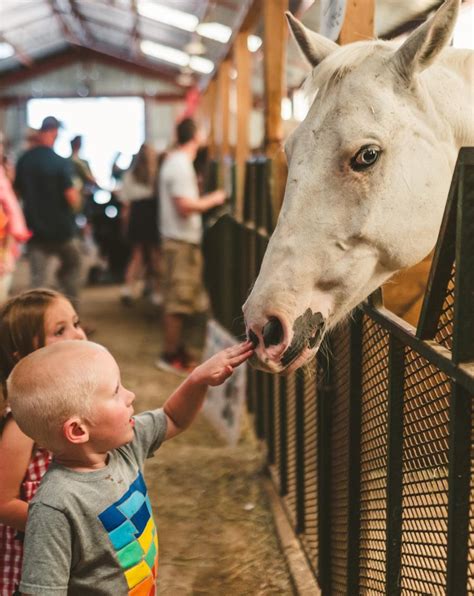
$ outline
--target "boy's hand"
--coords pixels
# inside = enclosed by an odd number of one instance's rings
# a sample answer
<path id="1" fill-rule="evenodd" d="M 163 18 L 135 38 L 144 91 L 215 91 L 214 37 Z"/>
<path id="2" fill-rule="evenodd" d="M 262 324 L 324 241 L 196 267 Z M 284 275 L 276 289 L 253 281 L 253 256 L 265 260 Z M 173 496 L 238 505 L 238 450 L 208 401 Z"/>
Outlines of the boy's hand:
<path id="1" fill-rule="evenodd" d="M 216 354 L 193 370 L 190 376 L 196 384 L 215 386 L 222 384 L 233 373 L 234 369 L 248 359 L 254 352 L 253 344 L 249 341 L 244 342 L 221 351 Z"/>

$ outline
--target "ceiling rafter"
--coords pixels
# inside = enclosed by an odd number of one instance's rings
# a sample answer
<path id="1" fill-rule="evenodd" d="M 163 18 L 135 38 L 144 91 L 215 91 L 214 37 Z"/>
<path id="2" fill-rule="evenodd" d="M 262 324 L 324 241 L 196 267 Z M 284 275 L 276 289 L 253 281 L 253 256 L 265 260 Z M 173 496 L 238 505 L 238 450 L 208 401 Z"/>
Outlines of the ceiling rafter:
<path id="1" fill-rule="evenodd" d="M 134 28 L 131 29 L 125 25 L 115 22 L 108 21 L 98 16 L 87 15 L 87 19 L 90 24 L 105 28 L 125 34 L 133 35 L 134 31 Z M 150 35 L 146 35 L 147 40 L 162 44 L 170 45 L 161 38 Z M 139 15 L 139 19 L 143 21 L 150 21 L 152 24 L 155 21 Z M 167 28 L 172 27 L 163 24 L 163 28 Z M 143 38 L 140 34 L 140 40 Z M 181 33 L 186 34 L 186 31 Z"/>
<path id="2" fill-rule="evenodd" d="M 74 45 L 81 45 L 81 41 L 75 32 L 71 28 L 64 18 L 65 14 L 58 6 L 56 0 L 48 0 L 48 3 L 56 19 L 67 42 Z"/>
<path id="3" fill-rule="evenodd" d="M 181 87 L 176 81 L 175 69 L 169 69 L 156 65 L 137 57 L 131 58 L 126 52 L 120 53 L 102 44 L 95 44 L 94 46 L 81 48 L 82 53 L 92 56 L 96 56 L 100 59 L 113 63 L 117 66 L 123 65 L 126 68 L 132 69 L 137 66 L 137 70 L 142 70 L 160 78 L 165 81 Z"/>
<path id="4" fill-rule="evenodd" d="M 78 25 L 78 28 L 81 33 L 80 35 L 83 39 L 82 45 L 86 45 L 93 44 L 93 39 L 88 29 L 87 25 L 87 21 L 80 11 L 77 4 L 76 0 L 68 0 L 72 16 Z"/>
<path id="5" fill-rule="evenodd" d="M 13 57 L 15 57 L 20 63 L 29 68 L 32 68 L 34 62 L 31 56 L 28 55 L 25 51 L 20 48 L 14 43 L 6 36 L 0 32 L 0 42 L 4 42 L 10 45 L 13 49 L 15 53 Z"/>
<path id="6" fill-rule="evenodd" d="M 19 30 L 22 30 L 29 27 L 34 24 L 36 25 L 51 18 L 51 14 L 47 14 L 37 19 L 33 19 L 22 21 L 13 26 L 8 26 L 8 35 Z"/>
<path id="7" fill-rule="evenodd" d="M 139 27 L 140 17 L 138 9 L 138 5 L 137 0 L 131 0 L 131 7 L 134 20 L 133 27 L 131 33 L 131 53 L 134 55 L 140 55 L 140 32 Z"/>
<path id="8" fill-rule="evenodd" d="M 175 73 L 171 71 L 165 71 L 160 69 L 149 63 L 127 59 L 118 56 L 103 49 L 88 48 L 83 46 L 71 45 L 66 49 L 53 55 L 37 60 L 34 69 L 16 68 L 0 74 L 0 82 L 3 86 L 9 84 L 11 85 L 74 63 L 80 60 L 85 61 L 97 60 L 97 62 L 113 66 L 134 74 L 138 74 L 147 77 L 157 78 L 163 81 L 171 83 L 179 90 L 185 91 L 175 80 Z"/>

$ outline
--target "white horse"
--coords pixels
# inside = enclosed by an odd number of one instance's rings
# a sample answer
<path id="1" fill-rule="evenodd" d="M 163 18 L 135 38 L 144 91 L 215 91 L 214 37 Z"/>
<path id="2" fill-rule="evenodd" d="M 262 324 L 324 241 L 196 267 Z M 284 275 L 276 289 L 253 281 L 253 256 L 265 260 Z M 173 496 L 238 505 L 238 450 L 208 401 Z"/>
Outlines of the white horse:
<path id="1" fill-rule="evenodd" d="M 431 19 L 416 29 L 398 49 L 392 43 L 375 40 L 340 46 L 306 28 L 288 13 L 288 19 L 296 41 L 313 68 L 308 83 L 315 98 L 306 118 L 287 140 L 285 146 L 289 168 L 285 195 L 278 222 L 267 249 L 258 278 L 243 309 L 249 335 L 257 345 L 255 361 L 258 367 L 273 372 L 292 371 L 315 354 L 325 330 L 332 327 L 397 271 L 420 261 L 431 251 L 436 241 L 459 147 L 474 144 L 473 89 L 474 52 L 446 47 L 451 38 L 459 7 L 459 0 L 447 0 Z"/>

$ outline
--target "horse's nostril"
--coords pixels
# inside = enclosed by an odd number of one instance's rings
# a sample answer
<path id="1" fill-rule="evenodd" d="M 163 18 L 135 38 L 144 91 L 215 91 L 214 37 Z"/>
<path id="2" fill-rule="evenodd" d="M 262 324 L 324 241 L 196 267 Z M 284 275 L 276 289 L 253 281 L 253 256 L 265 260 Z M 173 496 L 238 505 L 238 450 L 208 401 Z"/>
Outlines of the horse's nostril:
<path id="1" fill-rule="evenodd" d="M 251 330 L 249 330 L 248 334 L 248 338 L 252 343 L 254 348 L 256 348 L 258 346 L 259 342 L 259 340 L 256 334 Z"/>
<path id="2" fill-rule="evenodd" d="M 268 322 L 263 328 L 262 332 L 264 344 L 266 348 L 272 345 L 277 345 L 281 343 L 283 339 L 283 330 L 282 326 L 280 322 L 277 318 L 271 318 Z"/>

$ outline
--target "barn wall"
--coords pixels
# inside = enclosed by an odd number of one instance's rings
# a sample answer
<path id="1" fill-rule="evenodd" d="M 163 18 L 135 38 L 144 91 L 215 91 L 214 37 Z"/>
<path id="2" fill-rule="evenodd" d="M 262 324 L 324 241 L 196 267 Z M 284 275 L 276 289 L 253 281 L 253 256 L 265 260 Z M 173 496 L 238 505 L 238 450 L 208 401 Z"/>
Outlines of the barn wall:
<path id="1" fill-rule="evenodd" d="M 78 61 L 12 84 L 3 84 L 0 78 L 0 128 L 5 134 L 11 151 L 15 154 L 22 150 L 26 120 L 26 104 L 29 98 L 56 97 L 68 97 L 72 98 L 102 96 L 140 96 L 145 98 L 146 139 L 160 150 L 172 143 L 175 120 L 184 109 L 183 102 L 171 98 L 182 92 L 178 87 L 154 76 L 131 72 L 96 60 Z M 170 95 L 170 100 L 154 98 L 165 95 Z"/>

